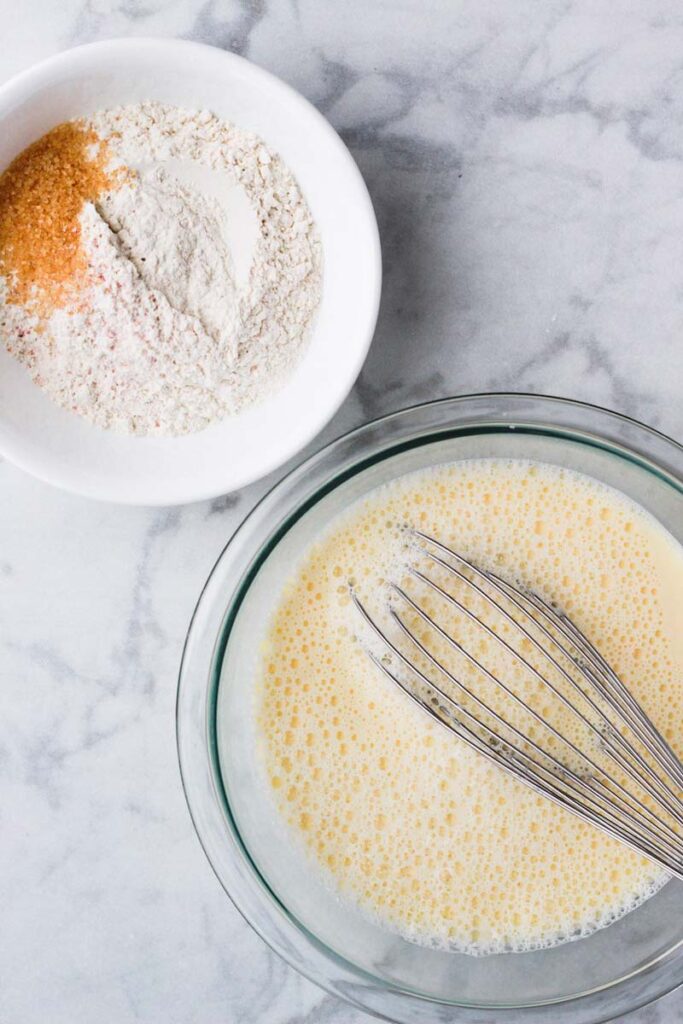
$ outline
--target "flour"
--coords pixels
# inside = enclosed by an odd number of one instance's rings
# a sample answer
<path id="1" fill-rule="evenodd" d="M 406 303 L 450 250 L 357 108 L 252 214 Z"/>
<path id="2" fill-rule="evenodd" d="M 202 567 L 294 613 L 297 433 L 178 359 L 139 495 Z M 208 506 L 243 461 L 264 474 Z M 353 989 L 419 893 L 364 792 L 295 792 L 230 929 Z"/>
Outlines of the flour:
<path id="1" fill-rule="evenodd" d="M 140 434 L 182 434 L 198 430 L 272 393 L 292 370 L 303 352 L 320 298 L 322 256 L 316 229 L 298 186 L 282 160 L 253 135 L 204 112 L 191 112 L 151 102 L 97 113 L 90 124 L 107 141 L 116 163 L 131 169 L 120 186 L 83 205 L 80 217 L 81 241 L 88 259 L 88 280 L 75 299 L 56 310 L 42 323 L 24 307 L 6 304 L 0 277 L 0 327 L 8 349 L 28 367 L 35 381 L 60 404 L 104 428 Z M 220 177 L 243 195 L 236 207 L 220 202 L 221 186 L 201 191 L 187 182 L 193 177 L 176 171 L 191 164 Z M 249 231 L 234 231 L 239 205 L 252 219 L 252 251 L 247 274 L 235 272 Z"/>
<path id="2" fill-rule="evenodd" d="M 104 195 L 96 205 L 97 212 L 114 232 L 120 253 L 130 260 L 147 285 L 164 293 L 170 303 L 183 312 L 196 317 L 205 331 L 219 344 L 225 339 L 226 357 L 234 363 L 240 322 L 232 258 L 226 242 L 225 214 L 219 203 L 182 186 L 175 177 L 158 168 L 141 172 L 138 182 Z"/>

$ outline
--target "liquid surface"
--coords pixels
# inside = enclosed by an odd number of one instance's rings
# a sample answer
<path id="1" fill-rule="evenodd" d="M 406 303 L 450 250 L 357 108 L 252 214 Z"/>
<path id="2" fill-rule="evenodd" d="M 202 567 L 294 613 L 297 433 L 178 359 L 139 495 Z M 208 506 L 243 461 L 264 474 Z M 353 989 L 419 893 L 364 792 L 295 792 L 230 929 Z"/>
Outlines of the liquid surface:
<path id="1" fill-rule="evenodd" d="M 374 614 L 381 615 L 385 600 L 385 578 L 402 579 L 406 562 L 405 523 L 424 530 L 484 567 L 531 587 L 571 615 L 631 689 L 678 753 L 683 753 L 683 549 L 647 513 L 615 491 L 576 473 L 530 463 L 481 460 L 439 467 L 402 478 L 375 491 L 348 511 L 312 546 L 285 589 L 267 638 L 258 696 L 258 720 L 266 770 L 277 807 L 291 827 L 293 841 L 300 843 L 334 888 L 387 927 L 417 941 L 476 953 L 540 948 L 585 935 L 623 915 L 658 889 L 667 877 L 649 861 L 523 786 L 432 722 L 372 665 L 357 637 L 363 631 L 349 597 L 349 580 Z M 474 633 L 464 640 L 496 667 L 497 650 Z"/>

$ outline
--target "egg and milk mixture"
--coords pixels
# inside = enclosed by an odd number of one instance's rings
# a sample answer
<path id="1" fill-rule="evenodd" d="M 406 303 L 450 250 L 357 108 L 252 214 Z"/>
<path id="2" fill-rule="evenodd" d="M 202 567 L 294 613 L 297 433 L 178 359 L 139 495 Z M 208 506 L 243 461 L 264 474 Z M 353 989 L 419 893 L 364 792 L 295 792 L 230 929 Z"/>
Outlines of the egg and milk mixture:
<path id="1" fill-rule="evenodd" d="M 637 906 L 667 880 L 660 868 L 508 776 L 428 718 L 380 674 L 357 639 L 358 619 L 349 597 L 349 581 L 370 607 L 379 608 L 385 578 L 397 578 L 405 561 L 405 523 L 420 528 L 484 567 L 526 584 L 571 615 L 630 688 L 679 755 L 683 749 L 683 549 L 647 512 L 614 490 L 575 472 L 528 462 L 482 460 L 446 465 L 410 474 L 379 488 L 334 521 L 309 549 L 284 590 L 267 636 L 256 704 L 265 768 L 276 806 L 329 885 L 380 923 L 414 941 L 474 953 L 541 948 L 593 932 Z"/>

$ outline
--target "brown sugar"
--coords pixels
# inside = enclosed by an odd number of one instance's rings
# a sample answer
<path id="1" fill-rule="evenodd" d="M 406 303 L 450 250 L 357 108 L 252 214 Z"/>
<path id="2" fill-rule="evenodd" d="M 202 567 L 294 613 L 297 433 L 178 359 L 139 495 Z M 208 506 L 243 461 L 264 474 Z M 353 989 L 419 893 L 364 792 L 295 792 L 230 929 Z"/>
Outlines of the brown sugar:
<path id="1" fill-rule="evenodd" d="M 7 280 L 7 301 L 31 306 L 38 313 L 46 313 L 63 304 L 87 271 L 87 261 L 81 245 L 79 215 L 85 201 L 95 201 L 99 194 L 114 185 L 118 174 L 107 170 L 109 159 L 107 148 L 94 131 L 77 122 L 66 122 L 57 126 L 20 153 L 0 177 L 0 272 Z"/>

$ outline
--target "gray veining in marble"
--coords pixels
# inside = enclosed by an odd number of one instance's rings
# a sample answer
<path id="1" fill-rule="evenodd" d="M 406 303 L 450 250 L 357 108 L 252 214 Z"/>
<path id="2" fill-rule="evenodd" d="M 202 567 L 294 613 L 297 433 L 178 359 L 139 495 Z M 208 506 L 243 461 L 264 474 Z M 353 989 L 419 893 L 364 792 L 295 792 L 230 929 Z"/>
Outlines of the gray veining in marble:
<path id="1" fill-rule="evenodd" d="M 234 49 L 288 80 L 324 112 L 348 142 L 366 178 L 377 210 L 384 247 L 385 289 L 376 340 L 358 385 L 323 437 L 408 403 L 458 392 L 511 389 L 557 393 L 609 405 L 683 439 L 683 283 L 683 9 L 672 0 L 306 0 L 0 0 L 0 79 L 70 44 L 119 35 L 183 36 Z M 269 953 L 224 897 L 195 839 L 180 789 L 174 742 L 175 681 L 182 641 L 199 587 L 233 527 L 265 486 L 263 482 L 229 498 L 172 511 L 121 509 L 71 498 L 0 464 L 0 901 L 0 1021 L 4 1024 L 134 1024 L 359 1024 L 368 1018 L 328 997 Z M 683 1021 L 683 997 L 676 994 L 628 1018 L 630 1024 Z"/>

